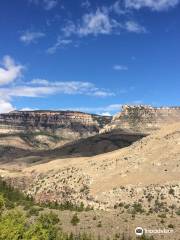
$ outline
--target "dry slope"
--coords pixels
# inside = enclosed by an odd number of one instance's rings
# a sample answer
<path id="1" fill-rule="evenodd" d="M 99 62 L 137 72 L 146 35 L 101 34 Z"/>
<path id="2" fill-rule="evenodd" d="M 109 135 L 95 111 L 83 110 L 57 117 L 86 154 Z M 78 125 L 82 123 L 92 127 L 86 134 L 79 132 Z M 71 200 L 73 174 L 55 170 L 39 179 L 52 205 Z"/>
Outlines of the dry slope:
<path id="1" fill-rule="evenodd" d="M 113 208 L 122 204 L 129 203 L 132 207 L 135 202 L 140 202 L 147 211 L 152 211 L 158 207 L 158 211 L 165 208 L 169 209 L 171 205 L 178 206 L 180 201 L 180 123 L 168 125 L 128 147 L 108 153 L 92 157 L 86 157 L 54 160 L 47 163 L 25 168 L 19 172 L 8 172 L 8 170 L 4 170 L 0 172 L 4 177 L 9 178 L 9 181 L 25 190 L 25 192 L 33 195 L 37 201 L 71 201 L 74 203 L 84 202 L 85 205 L 91 205 L 95 208 L 108 209 Z"/>

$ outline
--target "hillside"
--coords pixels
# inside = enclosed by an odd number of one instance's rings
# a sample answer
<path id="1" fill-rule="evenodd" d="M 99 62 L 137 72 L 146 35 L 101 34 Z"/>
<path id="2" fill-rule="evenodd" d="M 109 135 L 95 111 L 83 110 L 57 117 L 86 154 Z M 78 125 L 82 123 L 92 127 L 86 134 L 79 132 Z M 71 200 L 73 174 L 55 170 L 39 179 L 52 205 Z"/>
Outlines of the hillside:
<path id="1" fill-rule="evenodd" d="M 67 143 L 60 147 L 57 147 L 53 149 L 43 150 L 38 150 L 32 147 L 26 148 L 16 140 L 13 145 L 15 146 L 7 144 L 7 139 L 5 140 L 6 144 L 4 145 L 0 145 L 0 162 L 8 163 L 8 161 L 11 165 L 15 162 L 21 164 L 32 164 L 40 161 L 45 162 L 50 160 L 48 159 L 56 159 L 66 157 L 75 157 L 75 156 L 79 157 L 84 156 L 86 157 L 113 151 L 128 146 L 144 137 L 146 135 L 142 134 L 130 133 L 118 130 L 113 132 L 104 133 L 78 140 Z"/>
<path id="2" fill-rule="evenodd" d="M 165 201 L 177 204 L 179 192 L 180 170 L 179 166 L 180 150 L 179 146 L 180 142 L 180 123 L 167 126 L 159 130 L 128 147 L 122 149 L 92 157 L 84 157 L 54 160 L 46 163 L 24 168 L 17 172 L 18 169 L 10 172 L 5 169 L 0 173 L 7 177 L 12 176 L 10 180 L 13 184 L 18 186 L 34 196 L 37 201 L 54 201 L 54 199 L 61 202 L 66 200 L 76 202 L 77 204 L 83 201 L 85 205 L 91 205 L 97 208 L 113 208 L 116 203 L 125 202 L 135 202 L 144 197 L 143 205 L 147 207 L 148 202 L 144 192 L 151 192 L 154 196 L 154 201 L 158 194 L 163 194 Z M 173 187 L 175 195 L 170 198 L 168 192 Z"/>
<path id="3" fill-rule="evenodd" d="M 74 234 L 86 232 L 96 236 L 100 235 L 104 237 L 122 236 L 122 239 L 131 239 L 127 236 L 133 236 L 136 225 L 148 228 L 170 227 L 176 230 L 173 239 L 178 240 L 180 226 L 179 221 L 180 210 L 179 206 L 180 196 L 180 123 L 165 124 L 164 118 L 156 130 L 151 129 L 150 133 L 146 133 L 147 128 L 140 128 L 138 132 L 135 128 L 124 127 L 123 123 L 112 129 L 109 124 L 102 128 L 102 132 L 106 127 L 107 132 L 101 133 L 74 141 L 65 143 L 61 146 L 51 149 L 43 150 L 39 147 L 35 147 L 28 142 L 31 137 L 31 132 L 28 131 L 19 133 L 11 133 L 9 136 L 1 135 L 0 153 L 0 175 L 8 184 L 33 197 L 35 201 L 35 206 L 38 204 L 45 206 L 45 213 L 49 211 L 49 207 L 63 219 L 61 225 L 66 233 L 74 232 Z M 71 223 L 73 216 L 72 210 L 77 212 L 81 223 L 74 227 Z M 168 236 L 162 235 L 154 239 L 169 239 Z M 171 122 L 177 119 L 173 116 Z M 87 212 L 86 209 L 94 209 Z M 65 208 L 68 211 L 61 211 Z"/>

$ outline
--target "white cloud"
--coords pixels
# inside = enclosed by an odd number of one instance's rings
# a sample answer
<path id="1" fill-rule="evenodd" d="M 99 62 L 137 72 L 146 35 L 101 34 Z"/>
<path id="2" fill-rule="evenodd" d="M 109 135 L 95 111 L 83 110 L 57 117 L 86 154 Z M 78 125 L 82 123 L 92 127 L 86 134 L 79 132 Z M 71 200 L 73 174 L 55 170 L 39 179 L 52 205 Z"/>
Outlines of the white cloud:
<path id="1" fill-rule="evenodd" d="M 41 38 L 45 37 L 45 34 L 42 32 L 35 32 L 27 31 L 23 33 L 20 37 L 20 41 L 24 42 L 26 44 L 35 43 Z"/>
<path id="2" fill-rule="evenodd" d="M 34 79 L 31 81 L 20 85 L 15 82 L 11 85 L 10 83 L 16 80 L 20 75 L 21 77 L 21 72 L 24 66 L 15 64 L 14 60 L 9 56 L 5 56 L 3 59 L 3 68 L 0 68 L 0 84 L 2 85 L 0 88 L 0 112 L 6 112 L 11 111 L 15 109 L 11 103 L 14 97 L 29 97 L 33 98 L 44 97 L 50 95 L 60 94 L 73 95 L 82 95 L 100 97 L 104 97 L 113 96 L 116 94 L 106 89 L 99 88 L 94 84 L 90 82 L 72 81 L 54 81 L 54 82 L 39 78 Z M 8 84 L 8 87 L 4 86 Z"/>
<path id="3" fill-rule="evenodd" d="M 42 5 L 42 7 L 46 10 L 50 10 L 56 7 L 58 3 L 58 0 L 29 0 L 29 2 L 37 5 Z"/>
<path id="4" fill-rule="evenodd" d="M 138 10 L 139 9 L 146 7 L 152 9 L 150 10 L 160 11 L 167 10 L 172 7 L 176 6 L 179 2 L 179 0 L 125 0 L 125 4 L 127 8 L 133 8 Z"/>
<path id="5" fill-rule="evenodd" d="M 116 20 L 109 16 L 109 11 L 105 8 L 103 9 L 98 9 L 94 12 L 92 12 L 83 15 L 81 20 L 76 23 L 76 24 L 71 21 L 68 21 L 66 25 L 64 26 L 62 30 L 65 37 L 69 37 L 74 34 L 80 37 L 84 37 L 89 35 L 93 35 L 96 36 L 101 34 L 102 35 L 108 35 L 116 32 L 122 27 L 121 24 L 116 21 Z"/>
<path id="6" fill-rule="evenodd" d="M 139 33 L 147 33 L 147 32 L 146 28 L 142 26 L 138 23 L 133 21 L 127 21 L 125 24 L 125 28 L 128 32 Z"/>
<path id="7" fill-rule="evenodd" d="M 72 40 L 66 39 L 62 39 L 59 37 L 58 36 L 57 42 L 51 47 L 47 49 L 47 53 L 52 54 L 53 54 L 60 48 L 64 48 L 66 46 L 71 44 L 72 42 Z"/>
<path id="8" fill-rule="evenodd" d="M 134 21 L 126 21 L 126 13 L 130 11 L 125 8 L 121 8 L 121 2 L 117 0 L 114 4 L 107 7 L 104 6 L 100 8 L 98 8 L 94 11 L 89 11 L 80 17 L 82 18 L 75 20 L 77 21 L 67 20 L 61 28 L 61 33 L 54 44 L 54 45 L 47 49 L 47 53 L 53 54 L 60 48 L 64 48 L 72 44 L 75 46 L 77 46 L 76 40 L 85 37 L 92 36 L 96 37 L 100 35 L 119 35 L 120 33 L 125 31 L 133 33 L 145 33 L 147 32 L 146 28 L 142 26 L 138 23 Z M 124 15 L 120 20 L 119 15 Z"/>
<path id="9" fill-rule="evenodd" d="M 65 25 L 65 26 L 62 27 L 62 32 L 65 37 L 69 37 L 73 34 L 77 34 L 77 29 L 75 28 L 77 28 L 76 24 L 69 20 L 68 20 Z"/>
<path id="10" fill-rule="evenodd" d="M 105 112 L 120 111 L 122 106 L 122 104 L 118 104 L 120 103 L 116 104 L 113 104 L 105 106 L 99 107 L 95 107 L 89 108 L 91 107 L 83 108 L 85 107 L 76 108 L 82 111 L 87 111 L 92 112 L 90 111 L 94 112 L 92 111 L 96 112 L 100 112 L 104 111 Z"/>
<path id="11" fill-rule="evenodd" d="M 127 8 L 126 10 L 122 4 L 122 2 L 118 0 L 119 1 L 117 1 L 111 6 L 110 6 L 109 10 L 114 12 L 115 13 L 119 15 L 123 15 L 127 13 Z"/>
<path id="12" fill-rule="evenodd" d="M 49 95 L 53 94 L 57 92 L 57 89 L 54 87 L 45 87 L 41 86 L 39 87 L 19 86 L 15 86 L 17 87 L 1 88 L 0 89 L 0 94 L 9 96 L 10 97 L 40 97 L 45 95 Z"/>
<path id="13" fill-rule="evenodd" d="M 58 2 L 57 0 L 44 0 L 44 6 L 45 10 L 50 10 L 54 8 L 55 7 L 57 7 L 55 6 L 59 3 Z"/>
<path id="14" fill-rule="evenodd" d="M 127 71 L 128 69 L 128 67 L 124 65 L 114 65 L 113 68 L 114 70 L 121 71 Z"/>
<path id="15" fill-rule="evenodd" d="M 3 57 L 2 66 L 1 68 L 0 66 L 0 85 L 7 84 L 14 81 L 15 80 L 19 77 L 21 76 L 22 72 L 23 66 L 15 63 L 13 59 L 8 55 Z"/>
<path id="16" fill-rule="evenodd" d="M 82 19 L 74 23 L 72 21 L 68 21 L 62 29 L 62 35 L 66 38 L 70 38 L 70 36 L 75 35 L 79 37 L 85 37 L 91 35 L 95 36 L 102 35 L 119 34 L 122 32 L 120 31 L 125 31 L 137 33 L 143 33 L 147 32 L 145 28 L 136 22 L 132 21 L 123 21 L 122 18 L 120 22 L 117 18 L 115 18 L 110 14 L 112 11 L 112 5 L 109 9 L 104 7 L 105 8 L 98 9 L 94 12 L 91 12 L 82 16 Z M 55 44 L 59 45 L 58 43 Z"/>
<path id="17" fill-rule="evenodd" d="M 81 4 L 81 7 L 85 8 L 89 8 L 91 5 L 90 1 L 88 0 L 83 0 Z"/>
<path id="18" fill-rule="evenodd" d="M 37 84 L 44 85 L 48 86 L 49 85 L 49 81 L 44 79 L 34 79 L 29 83 L 33 84 Z"/>
<path id="19" fill-rule="evenodd" d="M 5 113 L 15 110 L 15 109 L 10 102 L 6 101 L 7 100 L 0 99 L 0 113 Z"/>
<path id="20" fill-rule="evenodd" d="M 98 91 L 94 91 L 88 94 L 88 95 L 100 97 L 115 96 L 115 94 L 114 93 L 102 90 L 96 90 Z"/>
<path id="21" fill-rule="evenodd" d="M 30 108 L 26 107 L 19 110 L 22 111 L 34 111 L 39 109 Z"/>
<path id="22" fill-rule="evenodd" d="M 118 104 L 120 103 L 116 104 L 113 104 L 105 106 L 97 107 L 81 107 L 73 108 L 63 109 L 65 110 L 69 110 L 67 109 L 71 110 L 85 112 L 94 113 L 102 115 L 107 115 L 105 116 L 112 115 L 117 112 L 120 112 L 122 107 L 122 104 Z"/>
<path id="23" fill-rule="evenodd" d="M 100 114 L 100 115 L 105 116 L 111 116 L 113 115 L 109 112 L 103 112 L 101 113 Z"/>
<path id="24" fill-rule="evenodd" d="M 99 34 L 110 34 L 112 31 L 113 27 L 113 23 L 110 18 L 107 12 L 103 12 L 98 9 L 95 13 L 92 13 L 86 14 L 83 16 L 82 23 L 79 27 L 78 30 L 78 34 L 81 36 L 85 36 L 91 34 L 95 35 L 95 36 Z"/>
<path id="25" fill-rule="evenodd" d="M 77 94 L 90 96 L 103 97 L 112 96 L 116 95 L 114 93 L 107 90 L 101 89 L 96 87 L 93 83 L 87 82 L 72 81 L 66 82 L 57 81 L 55 82 L 50 82 L 46 80 L 42 79 L 33 79 L 28 85 L 20 86 L 16 86 L 5 88 L 0 88 L 0 95 L 2 96 L 15 97 L 41 97 L 46 95 L 61 94 L 73 95 Z"/>
<path id="26" fill-rule="evenodd" d="M 30 82 L 22 85 L 17 85 L 15 82 L 12 86 L 10 83 L 16 80 L 20 76 L 22 72 L 23 66 L 15 64 L 14 60 L 9 56 L 4 56 L 2 64 L 3 68 L 0 68 L 0 86 L 1 84 L 0 91 L 0 112 L 7 112 L 16 109 L 12 106 L 11 102 L 14 97 L 31 97 L 36 98 L 51 95 L 59 94 L 76 95 L 76 94 L 83 95 L 101 97 L 114 96 L 114 93 L 107 90 L 96 87 L 93 83 L 88 82 L 72 81 L 58 81 L 52 82 L 45 79 L 34 79 Z M 8 87 L 2 87 L 2 86 L 8 84 Z"/>

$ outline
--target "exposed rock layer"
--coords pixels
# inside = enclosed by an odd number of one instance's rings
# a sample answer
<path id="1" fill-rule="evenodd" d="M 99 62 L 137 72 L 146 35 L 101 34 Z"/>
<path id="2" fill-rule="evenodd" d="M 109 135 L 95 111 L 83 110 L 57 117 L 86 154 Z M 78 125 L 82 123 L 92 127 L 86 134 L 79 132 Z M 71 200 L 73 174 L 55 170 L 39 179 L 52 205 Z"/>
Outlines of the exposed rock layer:
<path id="1" fill-rule="evenodd" d="M 67 111 L 15 111 L 5 114 L 0 114 L 0 123 L 1 127 L 6 125 L 9 129 L 24 130 L 43 130 L 56 131 L 60 128 L 71 128 L 78 132 L 82 132 L 82 133 L 86 130 L 90 132 L 90 133 L 94 133 L 98 132 L 99 128 L 103 127 L 106 124 L 111 121 L 111 117 L 106 117 L 79 112 Z"/>
<path id="2" fill-rule="evenodd" d="M 71 141 L 90 136 L 92 136 L 98 133 L 100 129 L 110 122 L 112 118 L 110 117 L 96 115 L 79 112 L 69 111 L 16 111 L 5 114 L 0 114 L 0 137 L 3 137 L 3 139 L 9 135 L 11 136 L 11 139 L 8 138 L 8 142 L 13 141 L 15 135 L 29 143 L 29 145 L 45 147 L 53 147 L 58 146 Z"/>
<path id="3" fill-rule="evenodd" d="M 122 107 L 122 111 L 114 116 L 110 124 L 106 125 L 101 131 L 102 132 L 107 132 L 113 129 L 117 129 L 118 128 L 123 129 L 127 129 L 133 131 L 148 133 L 152 131 L 160 128 L 164 125 L 173 123 L 180 122 L 180 107 L 166 107 L 156 108 L 149 106 L 142 105 L 134 106 L 125 105 Z"/>

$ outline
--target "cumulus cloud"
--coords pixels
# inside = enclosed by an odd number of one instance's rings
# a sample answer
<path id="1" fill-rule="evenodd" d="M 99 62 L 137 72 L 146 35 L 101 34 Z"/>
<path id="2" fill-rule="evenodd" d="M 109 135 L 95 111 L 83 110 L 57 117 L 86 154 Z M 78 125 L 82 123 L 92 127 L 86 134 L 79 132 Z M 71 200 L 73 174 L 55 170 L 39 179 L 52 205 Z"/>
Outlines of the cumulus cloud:
<path id="1" fill-rule="evenodd" d="M 121 71 L 127 71 L 128 69 L 128 67 L 124 65 L 114 65 L 113 68 L 114 70 Z"/>
<path id="2" fill-rule="evenodd" d="M 21 41 L 26 44 L 35 43 L 41 38 L 45 37 L 45 34 L 42 32 L 35 32 L 27 31 L 23 33 L 20 37 L 20 41 Z"/>
<path id="3" fill-rule="evenodd" d="M 172 7 L 175 7 L 180 1 L 178 0 L 125 0 L 125 4 L 127 8 L 136 9 L 138 10 L 139 9 L 146 7 L 146 8 L 150 8 L 151 10 L 160 11 L 167 10 Z"/>
<path id="4" fill-rule="evenodd" d="M 7 100 L 0 99 L 0 113 L 5 113 L 15 110 L 15 109 L 10 102 L 6 101 Z"/>
<path id="5" fill-rule="evenodd" d="M 0 66 L 0 85 L 8 84 L 8 83 L 12 82 L 17 79 L 17 78 L 21 76 L 23 68 L 23 66 L 19 64 L 16 64 L 13 59 L 9 56 L 8 55 L 3 57 L 2 66 L 1 68 Z"/>
<path id="6" fill-rule="evenodd" d="M 9 56 L 4 56 L 2 63 L 2 68 L 0 68 L 0 112 L 6 112 L 11 111 L 15 109 L 11 103 L 15 97 L 24 97 L 35 98 L 44 97 L 50 95 L 62 94 L 71 95 L 83 95 L 97 97 L 106 97 L 113 96 L 116 94 L 107 89 L 99 88 L 94 84 L 90 82 L 76 81 L 49 81 L 46 79 L 37 78 L 32 80 L 33 81 L 25 82 L 20 84 L 15 81 L 20 76 L 22 72 L 23 66 L 15 63 L 13 59 Z M 10 85 L 13 81 L 15 82 Z"/>
<path id="7" fill-rule="evenodd" d="M 45 79 L 34 79 L 28 83 L 23 84 L 19 85 L 15 83 L 13 85 L 9 83 L 14 81 L 21 76 L 22 72 L 23 66 L 15 63 L 13 59 L 9 56 L 4 56 L 2 63 L 2 67 L 0 69 L 0 112 L 5 112 L 9 111 L 14 110 L 14 108 L 11 103 L 13 97 L 41 97 L 49 95 L 58 94 L 62 94 L 73 95 L 77 94 L 91 96 L 101 97 L 114 96 L 115 94 L 109 90 L 103 89 L 97 87 L 92 83 L 88 82 L 72 81 L 56 81 L 52 82 Z M 8 87 L 4 86 L 8 84 Z"/>

